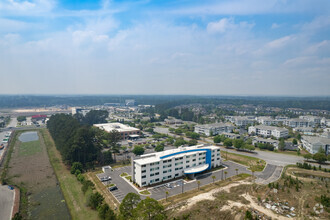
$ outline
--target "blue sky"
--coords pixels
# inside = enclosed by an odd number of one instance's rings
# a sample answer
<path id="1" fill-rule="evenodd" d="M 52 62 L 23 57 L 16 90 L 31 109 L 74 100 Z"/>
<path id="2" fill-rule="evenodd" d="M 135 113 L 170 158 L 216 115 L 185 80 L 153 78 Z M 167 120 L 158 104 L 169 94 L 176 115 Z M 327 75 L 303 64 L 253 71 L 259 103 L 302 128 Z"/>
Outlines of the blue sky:
<path id="1" fill-rule="evenodd" d="M 0 0 L 0 75 L 3 83 L 0 88 L 0 94 L 208 94 L 231 95 L 289 95 L 293 96 L 330 95 L 330 0 L 229 0 L 207 1 L 169 0 L 165 1 L 137 0 L 132 1 L 50 0 Z"/>

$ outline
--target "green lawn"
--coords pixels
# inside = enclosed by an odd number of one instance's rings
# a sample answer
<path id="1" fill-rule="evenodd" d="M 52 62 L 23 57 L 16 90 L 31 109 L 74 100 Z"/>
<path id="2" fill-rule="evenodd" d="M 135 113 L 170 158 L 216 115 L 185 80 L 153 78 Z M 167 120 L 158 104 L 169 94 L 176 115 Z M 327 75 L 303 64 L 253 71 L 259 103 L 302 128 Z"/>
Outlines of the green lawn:
<path id="1" fill-rule="evenodd" d="M 19 156 L 28 156 L 33 155 L 39 152 L 41 152 L 40 140 L 36 140 L 36 141 L 25 142 L 21 142 L 20 144 L 19 151 Z"/>
<path id="2" fill-rule="evenodd" d="M 243 155 L 227 152 L 221 151 L 221 158 L 231 160 L 237 163 L 241 164 L 245 166 L 248 166 L 250 170 L 259 171 L 263 171 L 264 167 L 265 167 L 266 163 L 265 161 L 258 158 L 253 157 L 249 156 Z"/>
<path id="3" fill-rule="evenodd" d="M 78 219 L 76 220 L 85 219 L 99 219 L 97 211 L 93 210 L 86 206 L 86 199 L 88 192 L 84 195 L 81 189 L 82 185 L 76 178 L 74 175 L 73 176 L 62 161 L 61 157 L 55 146 L 53 141 L 50 135 L 46 129 L 42 129 L 41 133 L 44 139 L 45 144 L 46 144 L 49 157 L 50 161 L 52 165 L 58 180 L 60 184 L 61 189 L 65 198 L 66 203 L 69 209 L 72 219 Z"/>

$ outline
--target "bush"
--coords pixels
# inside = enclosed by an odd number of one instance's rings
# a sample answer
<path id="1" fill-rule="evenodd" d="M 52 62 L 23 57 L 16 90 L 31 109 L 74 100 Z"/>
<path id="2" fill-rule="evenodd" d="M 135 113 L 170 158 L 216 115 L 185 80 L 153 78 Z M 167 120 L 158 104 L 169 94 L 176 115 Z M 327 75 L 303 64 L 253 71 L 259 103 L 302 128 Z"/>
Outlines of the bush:
<path id="1" fill-rule="evenodd" d="M 78 182 L 79 180 L 82 184 L 85 180 L 85 177 L 81 174 L 77 175 Z"/>
<path id="2" fill-rule="evenodd" d="M 77 170 L 79 170 L 81 174 L 83 170 L 83 167 L 81 163 L 79 162 L 74 162 L 71 167 L 71 174 L 75 174 Z"/>
<path id="3" fill-rule="evenodd" d="M 85 194 L 88 189 L 88 188 L 92 188 L 93 190 L 94 186 L 94 183 L 89 180 L 85 181 L 83 181 L 83 183 L 82 190 L 84 194 Z"/>
<path id="4" fill-rule="evenodd" d="M 93 209 L 95 209 L 99 207 L 102 203 L 104 199 L 104 197 L 98 192 L 91 194 L 90 198 L 89 196 L 87 203 L 89 207 L 90 206 Z"/>

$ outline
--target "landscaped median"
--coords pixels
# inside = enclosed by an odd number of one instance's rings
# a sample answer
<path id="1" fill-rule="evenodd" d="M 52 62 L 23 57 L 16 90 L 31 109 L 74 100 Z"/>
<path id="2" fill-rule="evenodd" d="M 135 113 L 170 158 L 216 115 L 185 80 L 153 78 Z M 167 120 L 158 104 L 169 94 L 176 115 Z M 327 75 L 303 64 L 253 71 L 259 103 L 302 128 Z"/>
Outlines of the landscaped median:
<path id="1" fill-rule="evenodd" d="M 140 194 L 145 196 L 150 195 L 152 194 L 147 190 L 148 189 L 138 187 L 137 185 L 132 182 L 132 176 L 131 176 L 126 173 L 122 173 L 121 175 L 120 173 L 120 177 L 121 177 L 128 183 Z"/>
<path id="2" fill-rule="evenodd" d="M 221 151 L 221 155 L 222 159 L 230 160 L 232 161 L 248 167 L 249 170 L 259 172 L 263 171 L 266 165 L 266 163 L 264 160 L 257 158 L 249 156 L 232 153 L 225 151 Z"/>

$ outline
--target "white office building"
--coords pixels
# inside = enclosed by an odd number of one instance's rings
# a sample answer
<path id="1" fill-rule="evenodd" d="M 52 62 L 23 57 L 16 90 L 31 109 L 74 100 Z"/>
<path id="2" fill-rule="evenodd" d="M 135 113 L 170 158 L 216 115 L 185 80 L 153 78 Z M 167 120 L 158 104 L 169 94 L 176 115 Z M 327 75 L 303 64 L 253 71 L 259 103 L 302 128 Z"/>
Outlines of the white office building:
<path id="1" fill-rule="evenodd" d="M 201 134 L 203 134 L 209 136 L 221 134 L 225 132 L 230 133 L 233 131 L 234 127 L 234 126 L 229 123 L 217 123 L 213 124 L 197 125 L 196 124 L 194 131 L 195 132 Z"/>
<path id="2" fill-rule="evenodd" d="M 184 147 L 180 147 L 176 149 L 142 155 L 138 158 L 132 160 L 132 180 L 140 186 L 148 186 L 157 183 L 181 177 L 185 175 L 191 178 L 193 178 L 195 174 L 200 173 L 221 165 L 220 147 L 212 146 L 196 145 L 198 146 Z"/>
<path id="3" fill-rule="evenodd" d="M 312 154 L 314 154 L 318 152 L 321 147 L 324 151 L 325 151 L 327 155 L 330 153 L 330 139 L 324 137 L 310 136 L 302 136 L 301 143 L 302 141 L 303 146 L 306 150 Z"/>
<path id="4" fill-rule="evenodd" d="M 107 132 L 110 132 L 114 130 L 118 131 L 120 134 L 122 139 L 125 140 L 131 138 L 136 138 L 140 136 L 141 132 L 138 128 L 132 127 L 129 126 L 124 124 L 118 123 L 106 123 L 102 124 L 94 124 L 93 126 L 98 128 Z"/>
<path id="5" fill-rule="evenodd" d="M 260 125 L 256 125 L 258 126 L 250 126 L 248 129 L 248 133 L 251 134 L 249 135 L 254 134 L 258 136 L 269 137 L 273 136 L 276 138 L 283 138 L 287 137 L 289 133 L 288 130 L 288 129 L 279 127 Z"/>

